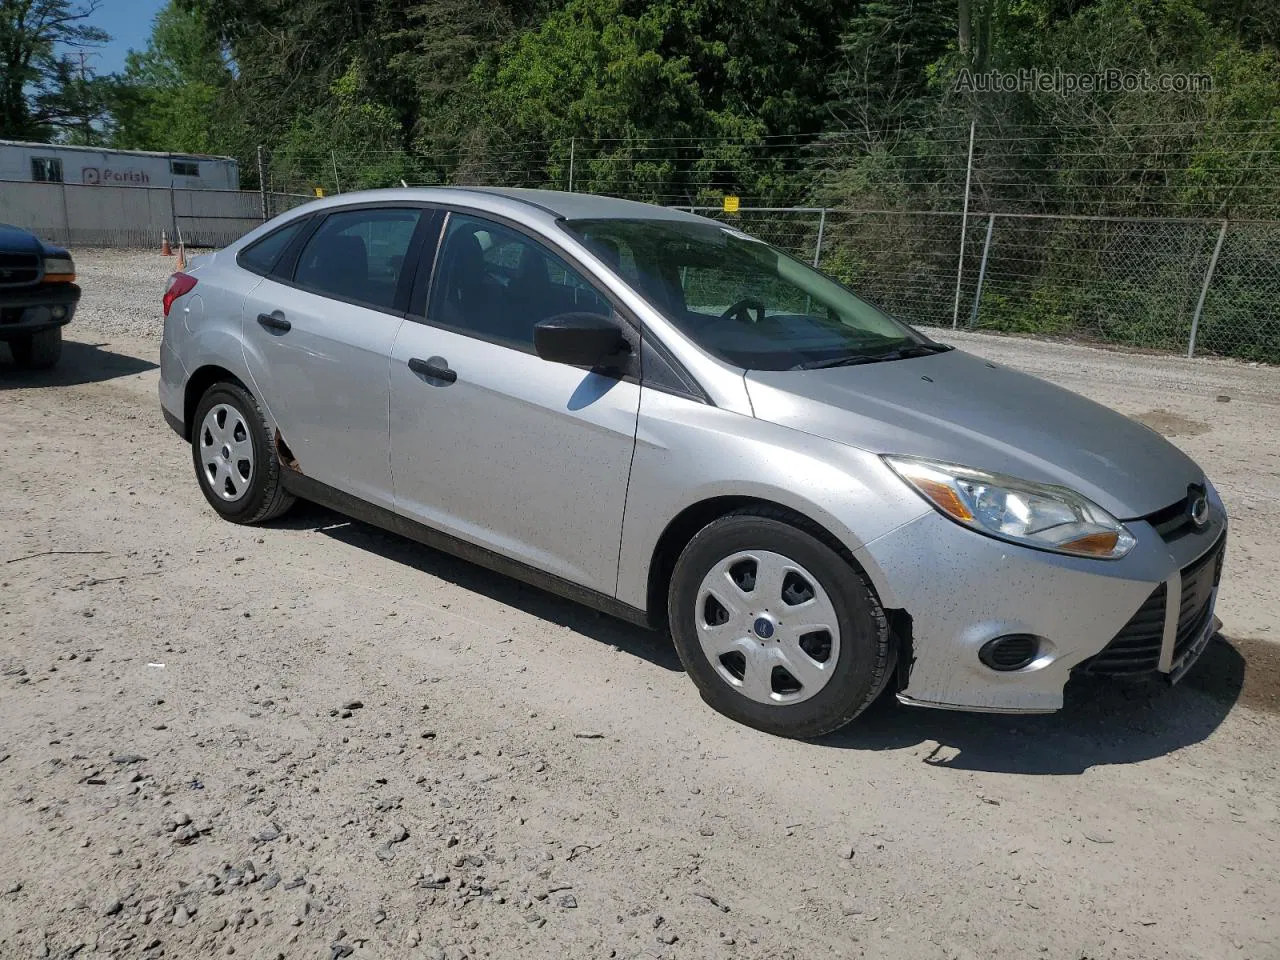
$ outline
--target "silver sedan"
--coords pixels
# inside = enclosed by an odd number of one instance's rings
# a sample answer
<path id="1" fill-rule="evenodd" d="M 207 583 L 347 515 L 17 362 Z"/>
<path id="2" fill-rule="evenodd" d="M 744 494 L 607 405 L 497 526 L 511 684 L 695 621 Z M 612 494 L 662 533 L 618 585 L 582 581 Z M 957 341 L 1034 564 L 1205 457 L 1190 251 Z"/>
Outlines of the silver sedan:
<path id="1" fill-rule="evenodd" d="M 160 398 L 167 420 L 190 445 L 196 476 L 211 507 L 233 523 L 265 523 L 303 497 L 671 635 L 688 672 L 708 703 L 733 719 L 783 736 L 815 737 L 849 722 L 890 686 L 903 703 L 966 710 L 1037 712 L 1057 710 L 1073 673 L 1182 676 L 1211 638 L 1227 528 L 1223 502 L 1197 465 L 1151 430 L 1079 396 L 931 340 L 799 261 L 725 224 L 654 205 L 551 191 L 444 188 L 353 193 L 296 208 L 172 277 L 165 292 Z"/>

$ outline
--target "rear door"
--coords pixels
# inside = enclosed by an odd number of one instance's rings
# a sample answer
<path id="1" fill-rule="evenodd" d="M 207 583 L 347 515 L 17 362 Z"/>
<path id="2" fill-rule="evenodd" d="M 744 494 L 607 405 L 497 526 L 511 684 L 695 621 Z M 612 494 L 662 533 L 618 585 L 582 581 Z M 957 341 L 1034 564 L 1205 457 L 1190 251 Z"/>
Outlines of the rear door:
<path id="1" fill-rule="evenodd" d="M 391 348 L 404 317 L 417 255 L 425 236 L 438 227 L 440 215 L 429 209 L 400 204 L 337 209 L 323 216 L 249 296 L 245 305 L 244 336 L 246 358 L 256 389 L 303 474 L 365 500 L 390 508 L 392 497 L 387 450 L 388 367 Z"/>
<path id="2" fill-rule="evenodd" d="M 391 366 L 391 459 L 399 513 L 610 597 L 615 593 L 621 527 L 637 422 L 640 388 L 637 376 L 608 374 L 541 360 L 533 350 L 533 324 L 548 317 L 569 312 L 613 313 L 613 306 L 570 264 L 538 240 L 506 224 L 468 214 L 450 214 L 424 316 L 411 316 L 396 339 Z"/>

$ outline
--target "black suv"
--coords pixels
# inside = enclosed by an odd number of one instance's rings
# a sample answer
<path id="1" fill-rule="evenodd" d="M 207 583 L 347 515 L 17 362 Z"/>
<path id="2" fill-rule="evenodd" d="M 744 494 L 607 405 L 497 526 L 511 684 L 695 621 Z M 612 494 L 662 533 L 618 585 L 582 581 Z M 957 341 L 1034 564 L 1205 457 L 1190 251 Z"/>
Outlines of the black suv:
<path id="1" fill-rule="evenodd" d="M 0 342 L 8 342 L 16 364 L 21 368 L 38 369 L 52 367 L 60 358 L 62 326 L 71 321 L 80 296 L 80 289 L 75 283 L 74 265 L 70 253 L 65 249 L 45 243 L 29 232 L 6 224 L 0 224 Z"/>

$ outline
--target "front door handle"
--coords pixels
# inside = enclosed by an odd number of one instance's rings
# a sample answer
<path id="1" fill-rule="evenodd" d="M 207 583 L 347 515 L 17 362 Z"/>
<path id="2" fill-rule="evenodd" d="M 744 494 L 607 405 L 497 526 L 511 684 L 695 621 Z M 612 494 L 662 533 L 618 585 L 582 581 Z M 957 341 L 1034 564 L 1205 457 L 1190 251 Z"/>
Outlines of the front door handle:
<path id="1" fill-rule="evenodd" d="M 457 379 L 457 372 L 450 368 L 446 360 L 441 357 L 433 357 L 427 360 L 423 360 L 419 358 L 412 358 L 407 362 L 410 370 L 425 377 L 439 380 L 447 384 L 455 383 Z"/>
<path id="2" fill-rule="evenodd" d="M 265 313 L 260 313 L 257 317 L 257 322 L 266 329 L 284 333 L 291 330 L 291 324 L 285 317 L 282 311 L 277 310 L 269 314 Z"/>

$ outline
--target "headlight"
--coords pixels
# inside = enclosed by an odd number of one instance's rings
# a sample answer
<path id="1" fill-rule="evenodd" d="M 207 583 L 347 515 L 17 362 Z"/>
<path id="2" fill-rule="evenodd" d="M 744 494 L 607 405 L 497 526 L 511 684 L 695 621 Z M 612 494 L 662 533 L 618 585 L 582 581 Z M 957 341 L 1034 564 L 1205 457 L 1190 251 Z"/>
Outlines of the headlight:
<path id="1" fill-rule="evenodd" d="M 42 282 L 47 283 L 73 282 L 75 278 L 75 272 L 73 262 L 69 257 L 50 257 L 45 260 L 45 270 Z"/>
<path id="2" fill-rule="evenodd" d="M 1115 560 L 1129 552 L 1136 540 L 1123 524 L 1097 505 L 1068 488 L 1037 483 L 955 465 L 911 458 L 886 456 L 889 466 L 937 509 L 952 520 L 986 535 L 1031 547 L 1072 555 Z"/>

